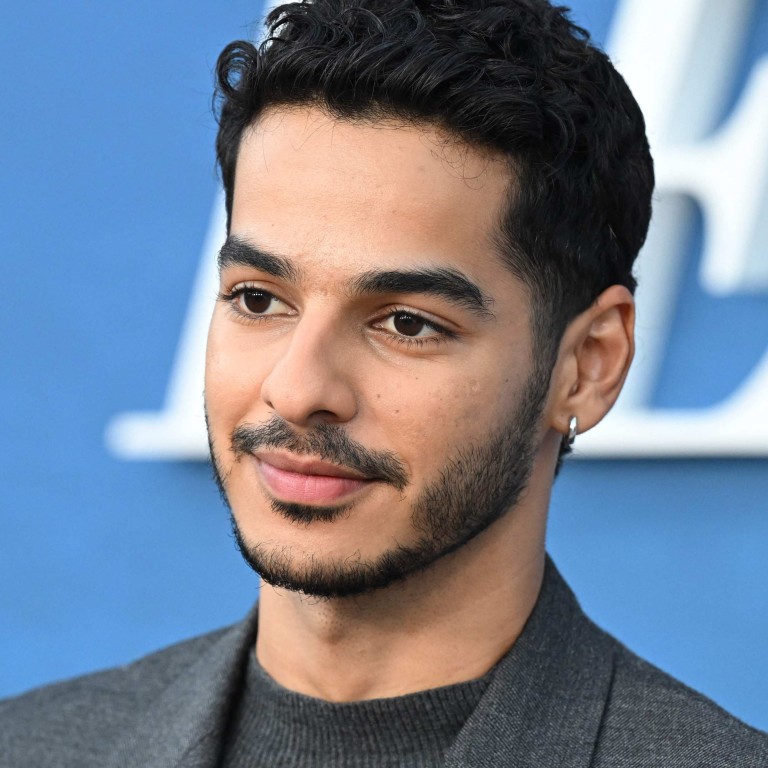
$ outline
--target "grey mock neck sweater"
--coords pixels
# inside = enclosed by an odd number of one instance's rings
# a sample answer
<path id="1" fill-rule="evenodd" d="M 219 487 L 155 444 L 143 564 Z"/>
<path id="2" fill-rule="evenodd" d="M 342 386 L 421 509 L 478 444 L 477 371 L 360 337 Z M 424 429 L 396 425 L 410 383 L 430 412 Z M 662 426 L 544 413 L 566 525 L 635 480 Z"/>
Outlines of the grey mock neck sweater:
<path id="1" fill-rule="evenodd" d="M 221 768 L 379 768 L 435 768 L 442 765 L 444 755 L 481 698 L 491 680 L 493 670 L 477 680 L 397 697 L 349 703 L 334 703 L 293 692 L 281 686 L 268 676 L 251 651 L 241 698 L 231 721 Z"/>

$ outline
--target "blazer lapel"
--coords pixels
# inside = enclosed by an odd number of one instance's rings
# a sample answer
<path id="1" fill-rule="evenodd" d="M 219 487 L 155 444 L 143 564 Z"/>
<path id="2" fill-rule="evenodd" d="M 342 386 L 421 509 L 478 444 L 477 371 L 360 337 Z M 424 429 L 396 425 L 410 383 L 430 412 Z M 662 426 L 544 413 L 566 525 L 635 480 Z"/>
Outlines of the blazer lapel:
<path id="1" fill-rule="evenodd" d="M 237 692 L 241 685 L 248 654 L 256 636 L 257 610 L 255 606 L 245 620 L 228 630 L 155 700 L 149 703 L 137 727 L 122 740 L 107 768 L 214 768 L 218 759 L 221 743 L 231 709 L 237 702 Z"/>
<path id="2" fill-rule="evenodd" d="M 613 672 L 613 649 L 611 641 L 586 618 L 573 595 L 548 558 L 541 594 L 523 632 L 496 670 L 491 684 L 446 757 L 446 768 L 465 766 L 513 766 L 517 768 L 541 768 L 546 765 L 561 768 L 585 768 L 590 765 L 610 689 Z"/>

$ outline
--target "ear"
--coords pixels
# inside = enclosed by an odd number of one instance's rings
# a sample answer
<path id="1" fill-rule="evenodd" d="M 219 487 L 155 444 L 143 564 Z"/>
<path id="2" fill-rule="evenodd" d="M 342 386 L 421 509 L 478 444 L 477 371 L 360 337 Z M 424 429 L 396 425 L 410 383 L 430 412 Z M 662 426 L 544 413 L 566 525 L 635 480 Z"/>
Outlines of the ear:
<path id="1" fill-rule="evenodd" d="M 562 434 L 568 434 L 570 418 L 576 416 L 579 432 L 583 432 L 598 424 L 613 406 L 624 384 L 634 353 L 634 333 L 635 311 L 634 299 L 628 289 L 622 286 L 614 285 L 605 290 L 589 308 L 572 320 L 564 333 L 552 378 L 549 407 L 550 427 Z"/>

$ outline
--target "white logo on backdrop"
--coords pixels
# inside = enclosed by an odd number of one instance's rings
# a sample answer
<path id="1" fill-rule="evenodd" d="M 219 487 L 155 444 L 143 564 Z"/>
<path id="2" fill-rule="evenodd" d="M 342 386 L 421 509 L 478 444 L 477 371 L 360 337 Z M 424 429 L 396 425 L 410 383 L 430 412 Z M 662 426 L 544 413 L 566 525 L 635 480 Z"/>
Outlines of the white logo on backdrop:
<path id="1" fill-rule="evenodd" d="M 656 164 L 658 185 L 653 225 L 638 265 L 638 356 L 619 403 L 603 424 L 578 440 L 580 456 L 768 455 L 768 349 L 741 387 L 719 405 L 697 410 L 659 410 L 650 405 L 675 306 L 695 202 L 704 210 L 705 240 L 699 277 L 702 289 L 715 297 L 768 291 L 768 56 L 758 61 L 749 76 L 739 101 L 726 122 L 713 131 L 733 80 L 754 8 L 754 0 L 623 0 L 618 6 L 607 48 L 644 110 Z M 224 239 L 223 205 L 219 199 L 215 207 L 162 412 L 118 415 L 107 428 L 107 442 L 115 453 L 125 458 L 196 459 L 207 456 L 202 397 L 205 338 L 217 286 L 216 253 Z"/>

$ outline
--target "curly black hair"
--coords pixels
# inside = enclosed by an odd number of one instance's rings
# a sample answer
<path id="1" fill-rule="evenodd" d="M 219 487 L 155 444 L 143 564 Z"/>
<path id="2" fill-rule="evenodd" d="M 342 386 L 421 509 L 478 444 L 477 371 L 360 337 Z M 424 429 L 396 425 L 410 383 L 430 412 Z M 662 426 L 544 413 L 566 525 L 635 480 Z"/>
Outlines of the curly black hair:
<path id="1" fill-rule="evenodd" d="M 511 179 L 509 199 L 498 230 L 496 248 L 530 292 L 538 362 L 552 367 L 565 326 L 611 284 L 620 284 L 634 291 L 633 263 L 645 239 L 650 217 L 654 175 L 642 113 L 630 90 L 609 59 L 569 17 L 569 10 L 542 0 L 315 0 L 280 5 L 267 16 L 268 34 L 259 46 L 241 40 L 226 46 L 217 63 L 218 132 L 216 150 L 230 215 L 238 147 L 244 131 L 267 106 L 319 104 L 337 118 L 374 120 L 388 117 L 418 124 L 431 123 L 468 144 L 502 152 L 510 159 Z"/>

